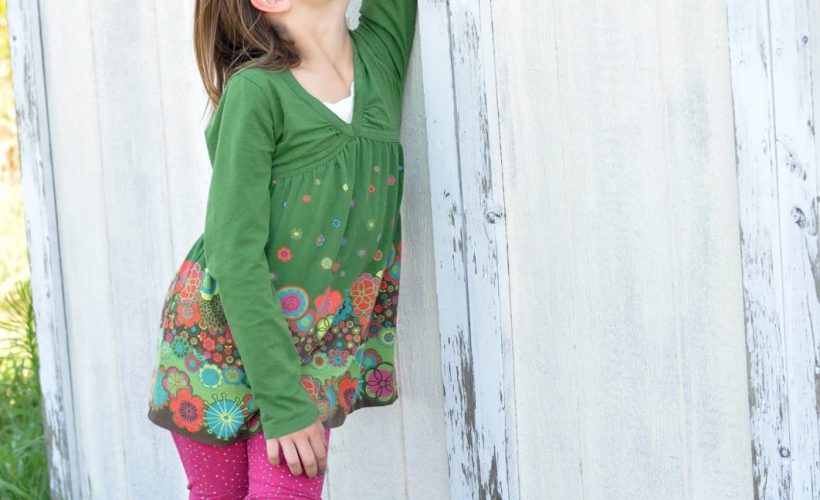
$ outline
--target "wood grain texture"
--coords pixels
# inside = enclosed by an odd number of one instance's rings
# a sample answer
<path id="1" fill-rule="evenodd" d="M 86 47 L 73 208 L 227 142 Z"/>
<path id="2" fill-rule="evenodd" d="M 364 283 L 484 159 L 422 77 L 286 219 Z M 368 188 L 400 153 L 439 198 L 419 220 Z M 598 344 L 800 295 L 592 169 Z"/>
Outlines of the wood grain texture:
<path id="1" fill-rule="evenodd" d="M 651 3 L 595 1 L 584 3 L 557 1 L 494 2 L 493 11 L 504 185 L 507 215 L 515 365 L 518 471 L 522 498 L 601 498 L 749 498 L 752 493 L 737 207 L 725 5 L 707 1 Z"/>
<path id="2" fill-rule="evenodd" d="M 49 131 L 43 54 L 40 36 L 41 29 L 39 3 L 13 0 L 6 3 L 8 19 L 16 117 L 18 131 L 26 232 L 40 366 L 40 383 L 43 400 L 43 419 L 49 466 L 50 496 L 55 499 L 77 498 L 80 487 L 78 460 L 79 453 L 75 427 L 75 407 L 72 396 L 72 377 L 65 317 L 63 279 L 58 232 L 58 220 L 54 197 L 55 185 Z"/>
<path id="3" fill-rule="evenodd" d="M 506 272 L 507 266 L 504 197 L 500 168 L 494 70 L 492 22 L 489 1 L 423 1 L 419 2 L 420 30 L 426 107 L 431 190 L 439 316 L 447 430 L 451 498 L 517 498 L 515 467 L 515 431 L 513 381 L 511 376 L 509 298 Z"/>
<path id="4" fill-rule="evenodd" d="M 820 498 L 820 307 L 820 237 L 818 233 L 818 144 L 815 130 L 818 82 L 812 71 L 812 54 L 816 60 L 818 46 L 812 35 L 820 26 L 818 11 L 809 9 L 809 2 L 800 0 L 771 3 L 765 0 L 746 2 L 728 1 L 731 53 L 732 85 L 735 109 L 738 179 L 749 374 L 755 498 Z"/>
<path id="5" fill-rule="evenodd" d="M 118 3 L 83 2 L 69 6 L 54 2 L 43 3 L 43 39 L 48 71 L 49 110 L 53 126 L 52 141 L 56 168 L 57 208 L 61 218 L 61 251 L 69 289 L 66 296 L 77 414 L 77 434 L 81 447 L 82 498 L 154 497 L 184 492 L 180 471 L 172 466 L 158 467 L 152 427 L 145 417 L 152 357 L 158 336 L 159 309 L 169 278 L 171 253 L 165 189 L 165 179 L 153 5 L 148 3 L 133 7 Z"/>

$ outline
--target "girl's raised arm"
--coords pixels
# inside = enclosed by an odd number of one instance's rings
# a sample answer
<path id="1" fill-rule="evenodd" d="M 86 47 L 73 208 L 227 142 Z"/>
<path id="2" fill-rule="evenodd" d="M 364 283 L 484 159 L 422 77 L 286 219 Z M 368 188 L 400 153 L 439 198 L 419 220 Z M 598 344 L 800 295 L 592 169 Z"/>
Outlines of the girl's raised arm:
<path id="1" fill-rule="evenodd" d="M 356 30 L 369 37 L 376 39 L 393 65 L 400 80 L 404 79 L 414 38 L 417 10 L 417 0 L 363 0 L 361 6 L 359 24 Z"/>
<path id="2" fill-rule="evenodd" d="M 272 180 L 272 161 L 275 145 L 270 96 L 246 75 L 237 72 L 228 80 L 211 122 L 205 132 L 208 139 L 212 170 L 205 220 L 204 247 L 207 269 L 215 281 L 222 306 L 239 354 L 260 415 L 265 439 L 272 439 L 307 427 L 318 419 L 319 414 L 314 402 L 301 383 L 300 361 L 292 342 L 291 334 L 272 283 L 265 251 L 270 237 L 270 188 Z"/>

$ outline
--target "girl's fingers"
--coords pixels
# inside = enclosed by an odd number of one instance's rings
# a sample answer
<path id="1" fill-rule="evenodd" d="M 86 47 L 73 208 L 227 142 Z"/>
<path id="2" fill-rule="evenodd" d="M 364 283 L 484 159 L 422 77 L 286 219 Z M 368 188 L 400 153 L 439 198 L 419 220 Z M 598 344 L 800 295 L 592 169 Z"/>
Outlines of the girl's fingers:
<path id="1" fill-rule="evenodd" d="M 301 462 L 307 475 L 312 478 L 316 476 L 318 472 L 318 464 L 309 437 L 313 432 L 312 428 L 308 433 L 300 435 L 299 437 L 294 440 L 295 445 L 301 458 Z"/>
<path id="2" fill-rule="evenodd" d="M 308 437 L 313 450 L 314 456 L 316 459 L 319 473 L 325 473 L 327 466 L 327 454 L 328 456 L 324 435 L 324 429 L 323 425 L 317 426 L 318 432 L 311 432 Z"/>
<path id="3" fill-rule="evenodd" d="M 299 455 L 295 444 L 292 439 L 280 439 L 280 444 L 287 463 L 292 475 L 299 475 L 302 473 L 302 469 Z"/>
<path id="4" fill-rule="evenodd" d="M 273 465 L 277 467 L 280 463 L 279 452 L 279 442 L 277 438 L 274 438 L 266 440 L 266 449 L 269 462 Z"/>

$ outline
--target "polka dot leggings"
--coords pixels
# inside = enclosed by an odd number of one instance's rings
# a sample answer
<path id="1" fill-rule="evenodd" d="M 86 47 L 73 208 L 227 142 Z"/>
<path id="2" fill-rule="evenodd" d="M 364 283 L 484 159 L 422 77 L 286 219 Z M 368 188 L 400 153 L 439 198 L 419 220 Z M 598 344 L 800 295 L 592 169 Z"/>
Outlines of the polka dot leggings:
<path id="1" fill-rule="evenodd" d="M 170 432 L 179 453 L 188 480 L 189 500 L 210 499 L 229 499 L 246 500 L 269 499 L 320 499 L 325 475 L 320 473 L 312 479 L 303 473 L 295 477 L 290 471 L 281 448 L 279 449 L 280 465 L 274 467 L 268 460 L 264 435 L 260 432 L 247 439 L 223 447 L 203 443 L 174 432 Z M 325 428 L 325 443 L 329 446 L 330 428 Z"/>

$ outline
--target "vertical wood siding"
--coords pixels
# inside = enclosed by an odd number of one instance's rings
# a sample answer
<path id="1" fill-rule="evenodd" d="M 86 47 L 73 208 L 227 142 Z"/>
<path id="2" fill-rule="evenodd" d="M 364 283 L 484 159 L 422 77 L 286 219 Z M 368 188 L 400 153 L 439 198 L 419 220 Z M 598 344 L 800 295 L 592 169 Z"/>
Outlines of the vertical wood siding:
<path id="1" fill-rule="evenodd" d="M 818 144 L 815 130 L 817 105 L 815 97 L 819 90 L 817 69 L 819 12 L 804 0 L 788 0 L 780 2 L 730 0 L 728 4 L 731 48 L 732 85 L 734 100 L 746 330 L 747 335 L 755 497 L 768 498 L 820 498 L 820 291 L 820 244 L 818 210 L 820 203 L 817 168 Z"/>
<path id="2" fill-rule="evenodd" d="M 737 203 L 727 25 L 725 3 L 706 1 L 639 2 L 527 0 L 519 2 L 493 2 L 493 27 L 507 221 L 515 370 L 518 470 L 521 498 L 657 499 L 751 498 L 752 488 Z"/>
<path id="3" fill-rule="evenodd" d="M 420 27 L 428 137 L 434 238 L 441 346 L 445 398 L 451 499 L 517 498 L 517 489 L 510 471 L 515 458 L 515 428 L 510 351 L 509 298 L 506 273 L 507 266 L 505 217 L 499 152 L 490 1 L 456 0 L 434 1 L 422 0 L 420 4 Z"/>
<path id="4" fill-rule="evenodd" d="M 403 216 L 406 250 L 397 359 L 401 397 L 395 406 L 359 411 L 333 432 L 324 498 L 487 498 L 812 498 L 820 496 L 820 335 L 820 260 L 816 120 L 818 101 L 820 7 L 805 0 L 712 2 L 705 0 L 652 3 L 552 0 L 419 0 L 418 36 L 405 93 L 406 190 Z M 27 2 L 9 1 L 27 220 L 55 498 L 184 498 L 185 479 L 169 435 L 146 420 L 147 395 L 164 291 L 181 259 L 202 229 L 210 171 L 203 135 L 206 99 L 194 63 L 191 41 L 193 2 Z M 361 489 L 375 481 L 380 491 Z"/>
<path id="5" fill-rule="evenodd" d="M 39 3 L 22 0 L 13 0 L 6 3 L 9 30 L 19 147 L 23 172 L 22 178 L 31 281 L 41 371 L 39 376 L 43 401 L 43 420 L 49 465 L 50 491 L 52 498 L 76 498 L 79 494 L 78 445 L 76 437 L 68 341 L 65 319 L 63 279 L 59 250 L 58 221 L 54 196 L 55 186 L 49 136 L 49 126 L 44 75 L 44 65 L 40 34 Z"/>

